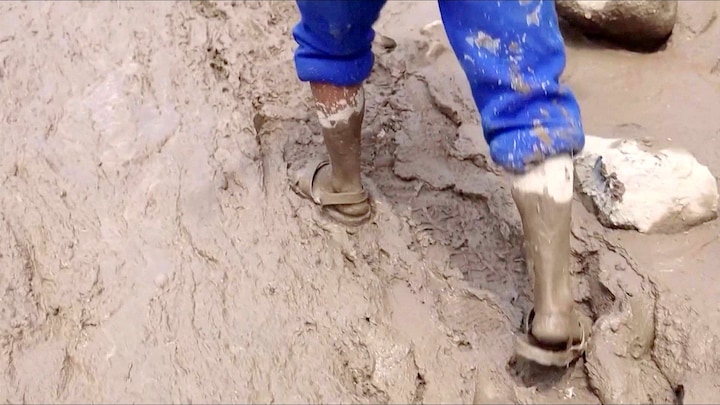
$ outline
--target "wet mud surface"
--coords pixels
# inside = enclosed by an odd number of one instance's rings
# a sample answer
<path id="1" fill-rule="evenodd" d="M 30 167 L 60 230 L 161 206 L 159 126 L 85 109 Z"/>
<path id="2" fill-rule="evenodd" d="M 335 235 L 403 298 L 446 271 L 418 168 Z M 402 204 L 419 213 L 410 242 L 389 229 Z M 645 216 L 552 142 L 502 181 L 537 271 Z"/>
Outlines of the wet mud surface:
<path id="1" fill-rule="evenodd" d="M 175 3 L 8 2 L 0 4 L 0 140 L 5 155 L 0 160 L 0 290 L 0 397 L 11 403 L 88 402 L 179 402 L 528 403 L 709 402 L 720 393 L 716 376 L 720 366 L 720 284 L 715 269 L 720 250 L 717 221 L 678 235 L 644 235 L 603 229 L 577 200 L 573 206 L 572 247 L 576 299 L 596 322 L 588 354 L 565 370 L 548 370 L 512 359 L 513 342 L 532 303 L 522 257 L 521 228 L 505 176 L 490 162 L 467 86 L 440 30 L 425 35 L 420 28 L 438 17 L 433 2 L 390 3 L 376 28 L 397 45 L 388 51 L 378 40 L 376 67 L 367 85 L 362 163 L 375 214 L 371 222 L 351 231 L 327 219 L 288 188 L 288 171 L 325 151 L 308 88 L 297 81 L 291 61 L 294 44 L 289 30 L 298 17 L 293 2 Z M 577 90 L 589 134 L 632 137 L 687 148 L 715 173 L 720 173 L 719 128 L 715 105 L 720 89 L 713 44 L 720 27 L 704 20 L 711 2 L 683 2 L 678 32 L 664 52 L 648 55 L 610 50 L 569 35 L 569 65 L 565 80 Z"/>

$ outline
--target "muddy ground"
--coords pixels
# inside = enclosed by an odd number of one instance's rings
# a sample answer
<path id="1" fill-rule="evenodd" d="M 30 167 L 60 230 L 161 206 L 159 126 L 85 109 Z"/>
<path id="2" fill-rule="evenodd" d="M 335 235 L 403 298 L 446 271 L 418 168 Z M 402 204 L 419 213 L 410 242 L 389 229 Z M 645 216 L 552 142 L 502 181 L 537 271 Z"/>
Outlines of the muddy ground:
<path id="1" fill-rule="evenodd" d="M 512 343 L 531 304 L 521 253 L 519 220 L 502 173 L 488 161 L 466 82 L 440 31 L 423 36 L 419 29 L 439 16 L 434 2 L 391 2 L 384 12 L 377 31 L 398 41 L 392 52 L 377 44 L 377 64 L 368 85 L 363 152 L 366 183 L 375 199 L 374 221 L 351 233 L 326 219 L 288 189 L 288 168 L 324 151 L 307 87 L 297 81 L 291 61 L 294 44 L 289 31 L 297 16 L 293 2 L 173 3 L 174 2 L 0 2 L 0 185 L 0 291 L 0 398 L 10 403 L 86 402 L 467 403 L 485 400 L 530 403 L 712 402 L 720 396 L 720 274 L 720 225 L 715 221 L 677 235 L 648 235 L 603 229 L 578 201 L 573 210 L 573 268 L 578 281 L 577 300 L 598 321 L 588 354 L 566 370 L 546 370 L 512 359 Z M 682 1 L 679 25 L 666 49 L 654 54 L 635 54 L 583 39 L 568 30 L 569 64 L 564 80 L 573 86 L 583 109 L 588 134 L 637 138 L 656 145 L 685 147 L 716 174 L 720 173 L 720 84 L 718 3 Z"/>

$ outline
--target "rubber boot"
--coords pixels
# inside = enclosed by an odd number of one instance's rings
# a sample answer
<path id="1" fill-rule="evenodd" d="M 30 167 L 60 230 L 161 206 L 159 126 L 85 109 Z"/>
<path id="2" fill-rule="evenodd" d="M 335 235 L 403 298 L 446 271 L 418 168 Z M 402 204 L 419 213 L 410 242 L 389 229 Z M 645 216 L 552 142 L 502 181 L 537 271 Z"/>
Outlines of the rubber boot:
<path id="1" fill-rule="evenodd" d="M 570 261 L 570 241 L 571 209 L 573 193 L 573 164 L 570 155 L 553 156 L 526 173 L 513 178 L 512 195 L 521 217 L 525 241 L 524 246 L 526 263 L 534 291 L 534 317 L 530 330 L 532 336 L 544 346 L 564 346 L 581 342 L 589 336 L 591 320 L 575 310 L 571 286 Z"/>

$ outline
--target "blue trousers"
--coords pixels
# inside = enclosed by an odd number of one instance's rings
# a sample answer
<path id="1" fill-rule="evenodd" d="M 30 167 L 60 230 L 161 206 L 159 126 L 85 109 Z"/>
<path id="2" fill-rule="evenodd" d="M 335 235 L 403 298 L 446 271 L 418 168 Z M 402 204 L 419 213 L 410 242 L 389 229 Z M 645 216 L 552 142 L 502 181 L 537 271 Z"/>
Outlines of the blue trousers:
<path id="1" fill-rule="evenodd" d="M 585 142 L 578 103 L 570 90 L 560 85 L 559 78 L 565 67 L 566 58 L 563 40 L 559 28 L 553 0 L 438 0 L 444 26 L 452 48 L 470 83 L 474 100 L 480 113 L 484 137 L 489 146 L 492 160 L 508 171 L 522 173 L 529 165 L 554 155 L 580 152 Z M 372 28 L 386 0 L 296 0 L 302 18 L 292 31 L 298 46 L 295 55 L 295 65 L 300 81 L 329 83 L 338 86 L 358 85 L 370 76 L 374 60 L 371 44 L 375 34 Z"/>

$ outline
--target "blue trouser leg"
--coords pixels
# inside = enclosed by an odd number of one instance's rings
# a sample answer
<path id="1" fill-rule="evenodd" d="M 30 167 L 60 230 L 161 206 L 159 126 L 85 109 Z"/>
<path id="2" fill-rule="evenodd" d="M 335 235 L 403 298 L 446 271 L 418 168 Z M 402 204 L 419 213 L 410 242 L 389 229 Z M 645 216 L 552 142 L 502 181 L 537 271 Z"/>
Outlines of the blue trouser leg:
<path id="1" fill-rule="evenodd" d="M 375 33 L 372 28 L 386 0 L 298 0 L 297 3 L 302 20 L 293 28 L 293 35 L 298 45 L 294 58 L 298 77 L 302 81 L 327 83 L 338 86 L 348 86 L 360 84 L 369 77 L 374 61 L 374 57 L 371 48 Z"/>
<path id="2" fill-rule="evenodd" d="M 439 5 L 447 35 L 471 85 L 473 96 L 481 116 L 484 135 L 489 145 L 492 159 L 508 171 L 524 172 L 527 165 L 553 155 L 580 151 L 584 145 L 584 136 L 578 104 L 573 93 L 559 84 L 559 77 L 564 69 L 566 60 L 564 46 L 552 0 L 522 0 L 476 1 L 440 0 Z"/>

